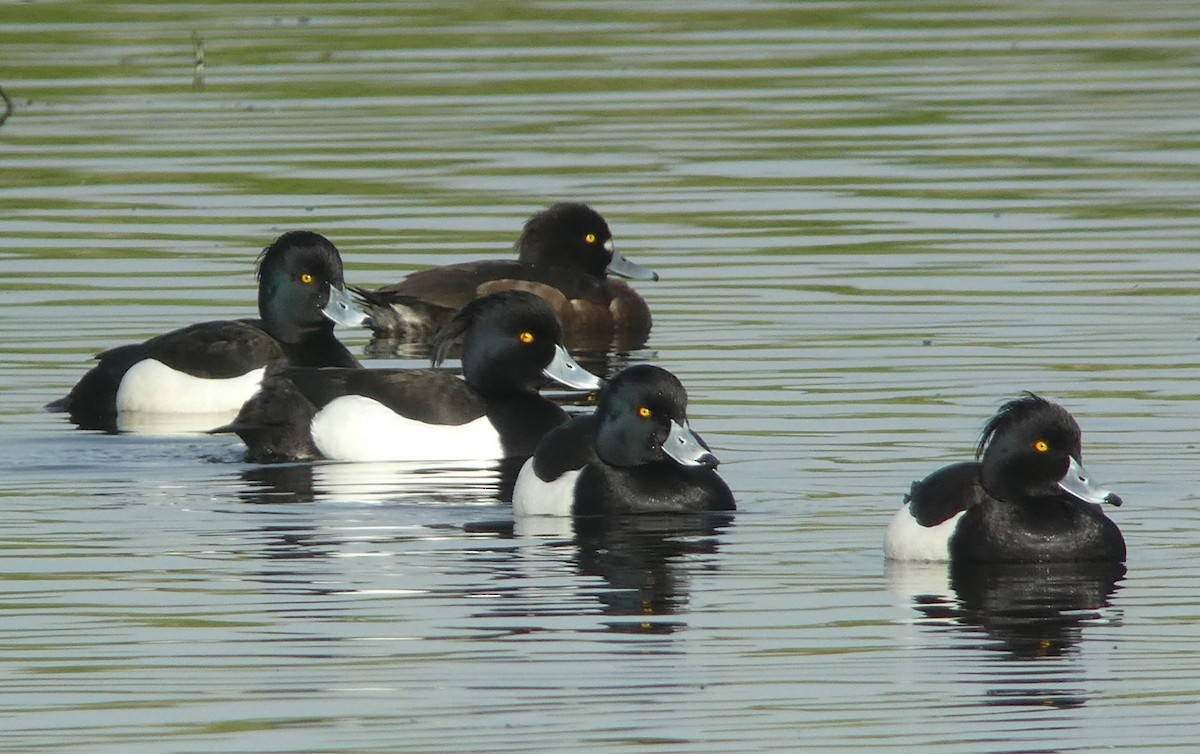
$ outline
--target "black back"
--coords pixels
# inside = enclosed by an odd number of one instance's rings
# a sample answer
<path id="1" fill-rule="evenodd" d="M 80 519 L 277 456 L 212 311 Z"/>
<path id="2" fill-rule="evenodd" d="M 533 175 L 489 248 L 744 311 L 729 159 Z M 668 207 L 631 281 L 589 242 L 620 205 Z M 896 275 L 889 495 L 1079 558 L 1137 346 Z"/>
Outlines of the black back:
<path id="1" fill-rule="evenodd" d="M 557 479 L 567 472 L 583 469 L 586 465 L 601 463 L 596 455 L 594 445 L 598 419 L 594 413 L 575 417 L 547 433 L 543 441 L 539 444 L 533 457 L 533 469 L 538 478 L 544 481 L 551 481 Z"/>
<path id="2" fill-rule="evenodd" d="M 513 260 L 484 260 L 449 265 L 413 273 L 399 283 L 370 292 L 367 297 L 394 303 L 418 302 L 453 311 L 482 295 L 482 291 L 493 281 L 525 281 L 542 284 L 561 293 L 567 299 L 581 299 L 607 305 L 610 297 L 602 278 L 597 278 L 572 267 L 534 265 Z"/>
<path id="3" fill-rule="evenodd" d="M 930 527 L 943 523 L 967 508 L 977 504 L 989 497 L 980 484 L 980 464 L 976 462 L 964 462 L 947 466 L 931 474 L 924 479 L 913 483 L 905 501 L 909 505 L 910 513 L 921 526 Z"/>

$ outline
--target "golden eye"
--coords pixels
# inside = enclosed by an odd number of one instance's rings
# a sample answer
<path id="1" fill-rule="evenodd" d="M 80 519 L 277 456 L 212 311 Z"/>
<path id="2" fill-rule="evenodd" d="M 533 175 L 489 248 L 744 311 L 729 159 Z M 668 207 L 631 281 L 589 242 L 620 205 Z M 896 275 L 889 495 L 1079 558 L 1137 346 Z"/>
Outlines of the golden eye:
<path id="1" fill-rule="evenodd" d="M 589 244 L 594 244 L 596 241 L 596 235 L 592 233 L 588 233 L 585 237 L 585 241 Z"/>
<path id="2" fill-rule="evenodd" d="M 1049 446 L 1047 442 L 1043 440 L 1038 440 L 1032 445 L 1037 452 L 1042 453 L 1049 451 Z"/>
<path id="3" fill-rule="evenodd" d="M 637 410 L 638 415 L 642 418 L 650 418 L 653 412 L 647 407 L 641 405 Z"/>
<path id="4" fill-rule="evenodd" d="M 528 331 L 523 331 L 519 334 L 518 338 L 520 342 L 527 345 L 532 343 L 536 340 L 534 334 Z"/>
<path id="5" fill-rule="evenodd" d="M 301 274 L 300 279 L 303 284 L 311 284 L 314 280 L 314 276 L 306 272 Z"/>

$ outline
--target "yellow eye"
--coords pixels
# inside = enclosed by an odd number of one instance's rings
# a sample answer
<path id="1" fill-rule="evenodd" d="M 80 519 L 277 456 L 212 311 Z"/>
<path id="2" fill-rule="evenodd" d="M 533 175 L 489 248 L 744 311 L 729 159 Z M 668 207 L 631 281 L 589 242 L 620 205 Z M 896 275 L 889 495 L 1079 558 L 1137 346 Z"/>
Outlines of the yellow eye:
<path id="1" fill-rule="evenodd" d="M 530 344 L 534 342 L 535 338 L 534 334 L 528 331 L 522 331 L 518 337 L 519 341 L 524 344 Z"/>
<path id="2" fill-rule="evenodd" d="M 648 407 L 642 406 L 637 409 L 638 415 L 642 418 L 650 418 L 652 415 L 652 411 Z"/>
<path id="3" fill-rule="evenodd" d="M 1032 445 L 1037 452 L 1042 453 L 1049 451 L 1049 446 L 1047 442 L 1043 440 L 1038 440 Z"/>
<path id="4" fill-rule="evenodd" d="M 300 279 L 303 284 L 310 284 L 314 281 L 314 277 L 309 273 L 306 272 L 301 274 Z"/>
<path id="5" fill-rule="evenodd" d="M 596 235 L 592 233 L 588 233 L 585 237 L 585 241 L 589 244 L 594 244 L 596 241 Z"/>

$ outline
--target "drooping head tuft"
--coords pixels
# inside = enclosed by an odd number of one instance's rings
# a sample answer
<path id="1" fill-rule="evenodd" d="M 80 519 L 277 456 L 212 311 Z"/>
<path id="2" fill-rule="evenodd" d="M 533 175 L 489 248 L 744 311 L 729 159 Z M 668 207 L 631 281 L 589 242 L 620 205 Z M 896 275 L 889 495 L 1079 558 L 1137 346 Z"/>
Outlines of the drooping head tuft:
<path id="1" fill-rule="evenodd" d="M 1016 428 L 1035 419 L 1044 424 L 1049 421 L 1049 426 L 1057 426 L 1074 436 L 1072 444 L 1077 448 L 1079 433 L 1078 424 L 1067 410 L 1055 403 L 1026 390 L 1020 397 L 1004 403 L 997 412 L 987 423 L 983 429 L 976 448 L 976 458 L 980 459 L 997 436 L 1011 432 L 1015 433 Z"/>
<path id="2" fill-rule="evenodd" d="M 549 344 L 562 343 L 563 337 L 561 326 L 552 308 L 545 300 L 534 294 L 519 290 L 504 290 L 473 300 L 463 307 L 435 334 L 431 341 L 431 362 L 433 366 L 440 366 L 454 348 L 463 344 L 469 331 L 478 324 L 492 324 L 497 329 L 502 329 L 507 325 L 518 328 L 522 323 L 533 322 L 544 332 Z"/>

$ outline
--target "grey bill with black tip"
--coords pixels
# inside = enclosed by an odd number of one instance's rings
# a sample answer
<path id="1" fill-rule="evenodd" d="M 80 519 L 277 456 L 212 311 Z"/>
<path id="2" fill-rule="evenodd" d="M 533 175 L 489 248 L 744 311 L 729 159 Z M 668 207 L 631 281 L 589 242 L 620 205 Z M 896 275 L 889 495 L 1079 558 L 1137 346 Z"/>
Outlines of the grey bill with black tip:
<path id="1" fill-rule="evenodd" d="M 1071 456 L 1067 472 L 1058 483 L 1059 487 L 1072 496 L 1084 502 L 1100 504 L 1104 503 L 1119 506 L 1123 503 L 1121 498 L 1114 493 L 1095 484 L 1089 477 L 1083 466 Z"/>
<path id="2" fill-rule="evenodd" d="M 578 364 L 562 345 L 556 343 L 554 359 L 543 370 L 543 374 L 547 377 L 570 388 L 584 390 L 598 390 L 603 384 L 601 379 L 588 371 Z"/>
<path id="3" fill-rule="evenodd" d="M 663 444 L 663 451 L 670 457 L 680 464 L 686 466 L 706 466 L 710 468 L 715 468 L 719 462 L 715 455 L 707 448 L 703 442 L 690 428 L 686 421 L 682 425 L 672 420 L 670 432 Z"/>

